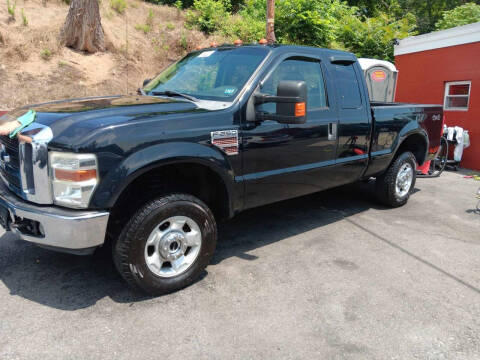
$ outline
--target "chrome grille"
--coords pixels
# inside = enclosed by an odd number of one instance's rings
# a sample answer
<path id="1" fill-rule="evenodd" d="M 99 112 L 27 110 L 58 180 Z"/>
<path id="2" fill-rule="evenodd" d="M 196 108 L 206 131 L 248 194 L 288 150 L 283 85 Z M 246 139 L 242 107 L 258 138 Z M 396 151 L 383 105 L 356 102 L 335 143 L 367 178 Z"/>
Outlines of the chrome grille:
<path id="1" fill-rule="evenodd" d="M 7 136 L 0 136 L 1 151 L 0 156 L 0 172 L 3 177 L 8 183 L 9 185 L 14 186 L 18 189 L 21 189 L 20 173 L 19 158 L 19 143 L 17 138 L 11 139 Z"/>
<path id="2" fill-rule="evenodd" d="M 31 139 L 27 142 L 19 141 L 18 138 L 11 139 L 7 136 L 0 136 L 0 174 L 3 180 L 11 191 L 26 200 L 40 204 L 52 204 L 51 186 L 50 182 L 48 164 L 48 143 L 53 137 L 52 129 L 40 123 L 34 123 L 20 132 L 24 136 Z"/>
<path id="3" fill-rule="evenodd" d="M 0 136 L 0 142 L 5 146 L 5 150 L 6 154 L 10 156 L 10 161 L 9 163 L 14 167 L 18 169 L 19 169 L 19 144 L 18 139 L 17 137 L 13 138 L 11 138 L 8 136 L 2 136 L 4 135 Z"/>

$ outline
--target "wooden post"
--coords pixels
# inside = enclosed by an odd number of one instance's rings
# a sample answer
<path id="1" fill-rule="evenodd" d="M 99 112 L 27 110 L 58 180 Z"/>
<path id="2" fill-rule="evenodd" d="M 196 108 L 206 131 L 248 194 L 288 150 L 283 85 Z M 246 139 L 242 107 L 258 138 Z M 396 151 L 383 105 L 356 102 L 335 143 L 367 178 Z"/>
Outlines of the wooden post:
<path id="1" fill-rule="evenodd" d="M 267 16 L 266 33 L 266 37 L 268 44 L 273 44 L 277 41 L 276 40 L 274 29 L 275 6 L 275 0 L 267 0 Z"/>

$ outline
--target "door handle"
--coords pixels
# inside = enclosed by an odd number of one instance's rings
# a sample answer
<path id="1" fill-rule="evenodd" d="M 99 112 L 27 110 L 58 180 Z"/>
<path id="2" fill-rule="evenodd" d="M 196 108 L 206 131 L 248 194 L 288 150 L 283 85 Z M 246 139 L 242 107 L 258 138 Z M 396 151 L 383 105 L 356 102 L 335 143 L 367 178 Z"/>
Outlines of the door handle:
<path id="1" fill-rule="evenodd" d="M 334 123 L 329 123 L 328 126 L 328 140 L 331 141 L 335 141 L 337 138 L 337 124 L 336 122 Z"/>

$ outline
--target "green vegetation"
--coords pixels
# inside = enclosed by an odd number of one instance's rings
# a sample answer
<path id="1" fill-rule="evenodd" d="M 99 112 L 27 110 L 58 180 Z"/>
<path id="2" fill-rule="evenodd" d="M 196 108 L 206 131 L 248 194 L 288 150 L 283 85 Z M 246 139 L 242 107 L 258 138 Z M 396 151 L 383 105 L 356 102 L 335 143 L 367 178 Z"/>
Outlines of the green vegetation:
<path id="1" fill-rule="evenodd" d="M 171 30 L 175 29 L 175 25 L 172 23 L 170 22 L 166 24 L 166 28 L 167 30 Z"/>
<path id="2" fill-rule="evenodd" d="M 381 12 L 386 13 L 398 19 L 403 17 L 410 13 L 415 16 L 416 27 L 415 30 L 421 34 L 436 30 L 436 23 L 441 20 L 445 11 L 449 11 L 457 7 L 465 4 L 467 0 L 384 0 L 380 1 L 376 0 L 348 0 L 349 5 L 355 6 L 359 8 L 362 15 L 370 17 L 375 17 Z M 478 0 L 474 3 L 480 4 Z"/>
<path id="3" fill-rule="evenodd" d="M 399 19 L 384 12 L 378 12 L 377 16 L 371 18 L 359 15 L 361 10 L 340 0 L 284 0 L 276 3 L 276 34 L 278 43 L 288 43 L 350 50 L 361 56 L 374 57 L 393 60 L 393 41 L 397 38 L 401 38 L 416 34 L 415 29 L 415 17 L 410 13 Z M 192 8 L 187 14 L 187 24 L 194 26 L 207 33 L 220 33 L 231 40 L 239 38 L 246 42 L 256 41 L 265 36 L 266 0 L 245 0 L 236 13 L 232 13 L 231 6 L 226 5 L 225 1 L 207 0 L 195 0 Z"/>
<path id="4" fill-rule="evenodd" d="M 278 43 L 290 43 L 348 50 L 353 52 L 358 56 L 370 57 L 393 60 L 393 44 L 396 39 L 480 21 L 480 0 L 466 3 L 466 0 L 293 0 L 276 0 L 275 30 Z M 266 0 L 145 0 L 153 3 L 174 6 L 178 9 L 188 8 L 186 15 L 186 26 L 190 28 L 195 27 L 207 34 L 216 34 L 232 42 L 239 37 L 246 43 L 257 41 L 265 36 Z M 167 23 L 167 29 L 172 30 Z"/>
<path id="5" fill-rule="evenodd" d="M 188 43 L 186 35 L 183 33 L 182 33 L 180 41 L 180 46 L 185 50 L 189 49 L 188 48 Z"/>
<path id="6" fill-rule="evenodd" d="M 23 8 L 22 7 L 21 14 L 22 18 L 22 22 L 23 26 L 26 26 L 24 27 L 28 26 L 28 22 L 29 23 Z"/>
<path id="7" fill-rule="evenodd" d="M 10 0 L 7 0 L 7 11 L 9 15 L 10 15 L 12 19 L 15 19 L 16 4 L 17 6 L 16 0 L 15 0 L 13 4 L 10 3 Z"/>
<path id="8" fill-rule="evenodd" d="M 473 23 L 480 21 L 480 5 L 473 3 L 466 3 L 466 4 L 449 11 L 445 11 L 442 16 L 443 18 L 436 23 L 436 28 L 440 30 Z"/>
<path id="9" fill-rule="evenodd" d="M 124 14 L 125 11 L 127 6 L 126 0 L 110 0 L 110 7 L 118 13 L 120 14 Z"/>
<path id="10" fill-rule="evenodd" d="M 145 24 L 137 24 L 135 27 L 136 30 L 143 31 L 145 35 L 146 35 L 151 32 L 152 29 L 154 24 L 154 13 L 152 9 L 149 9 Z"/>
<path id="11" fill-rule="evenodd" d="M 177 0 L 174 4 L 174 5 L 179 11 L 183 9 L 183 2 L 181 0 Z"/>
<path id="12" fill-rule="evenodd" d="M 147 17 L 146 22 L 147 25 L 151 26 L 153 25 L 154 17 L 154 13 L 152 9 L 149 9 Z"/>
<path id="13" fill-rule="evenodd" d="M 224 1 L 212 0 L 194 0 L 193 6 L 193 10 L 189 10 L 187 13 L 187 23 L 191 25 L 195 25 L 202 31 L 208 34 L 218 31 L 222 31 L 226 26 L 230 15 L 228 12 Z"/>
<path id="14" fill-rule="evenodd" d="M 147 24 L 137 24 L 136 26 L 135 24 L 135 29 L 141 31 L 143 31 L 145 35 L 149 33 L 151 30 L 151 26 Z"/>
<path id="15" fill-rule="evenodd" d="M 46 48 L 42 50 L 40 54 L 42 58 L 42 59 L 46 60 L 50 60 L 51 56 L 52 58 L 52 52 L 48 49 Z"/>

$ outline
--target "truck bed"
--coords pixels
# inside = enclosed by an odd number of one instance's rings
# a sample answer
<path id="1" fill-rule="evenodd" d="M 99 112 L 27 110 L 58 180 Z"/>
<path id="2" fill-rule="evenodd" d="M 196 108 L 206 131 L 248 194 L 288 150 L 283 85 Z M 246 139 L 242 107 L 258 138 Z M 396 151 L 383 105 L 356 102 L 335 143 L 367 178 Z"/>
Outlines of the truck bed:
<path id="1" fill-rule="evenodd" d="M 378 139 L 372 148 L 372 152 L 383 150 L 382 141 L 387 136 L 396 136 L 401 129 L 405 128 L 408 123 L 414 124 L 418 123 L 423 130 L 427 133 L 429 144 L 428 143 L 429 153 L 434 153 L 439 146 L 443 127 L 443 106 L 439 105 L 431 105 L 404 103 L 371 102 L 371 106 L 374 119 L 374 126 L 373 139 Z"/>

